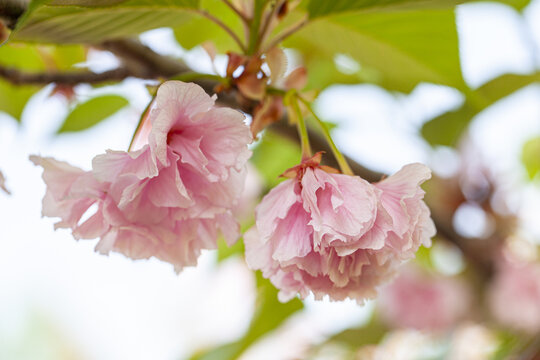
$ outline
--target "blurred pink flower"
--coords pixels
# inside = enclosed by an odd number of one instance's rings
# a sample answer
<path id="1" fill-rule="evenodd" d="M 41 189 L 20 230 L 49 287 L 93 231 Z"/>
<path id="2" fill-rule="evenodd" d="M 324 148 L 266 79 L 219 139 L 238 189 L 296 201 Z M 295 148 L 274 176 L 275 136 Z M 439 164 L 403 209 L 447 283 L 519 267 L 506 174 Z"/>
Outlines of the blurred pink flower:
<path id="1" fill-rule="evenodd" d="M 456 324 L 468 311 L 471 299 L 469 290 L 463 282 L 455 278 L 425 274 L 413 267 L 408 267 L 391 283 L 381 289 L 381 293 L 378 299 L 379 303 L 379 312 L 386 323 L 394 327 L 433 331 L 442 331 L 447 330 Z"/>
<path id="2" fill-rule="evenodd" d="M 260 269 L 280 290 L 280 300 L 286 301 L 299 293 L 303 299 L 311 292 L 320 300 L 325 294 L 335 301 L 349 297 L 359 301 L 376 296 L 376 287 L 389 278 L 401 262 L 412 257 L 422 243 L 428 247 L 435 230 L 429 215 L 429 210 L 422 200 L 424 192 L 418 186 L 431 176 L 429 169 L 421 164 L 408 165 L 394 175 L 374 185 L 356 176 L 326 173 L 318 164 L 320 160 L 317 156 L 284 173 L 295 177 L 281 183 L 265 196 L 256 211 L 256 225 L 245 234 L 246 259 L 251 269 Z"/>
<path id="3" fill-rule="evenodd" d="M 496 319 L 501 323 L 512 328 L 532 334 L 537 334 L 540 330 L 540 264 L 532 262 L 522 262 L 507 256 L 498 263 L 497 271 L 489 290 L 488 297 L 491 310 Z"/>
<path id="4" fill-rule="evenodd" d="M 201 250 L 215 248 L 219 229 L 230 244 L 237 240 L 239 227 L 231 212 L 243 188 L 246 162 L 250 155 L 247 145 L 251 140 L 250 130 L 243 122 L 244 116 L 235 110 L 215 107 L 214 102 L 199 86 L 170 80 L 159 87 L 151 112 L 144 119 L 143 129 L 151 124 L 150 131 L 146 132 L 147 143 L 134 152 L 110 151 L 94 158 L 92 171 L 86 172 L 54 159 L 32 156 L 30 160 L 44 168 L 43 178 L 48 187 L 43 203 L 43 215 L 62 218 L 56 227 L 72 228 L 75 238 L 101 238 L 95 249 L 103 253 L 118 251 L 134 259 L 155 257 L 173 264 L 178 272 L 185 266 L 195 265 Z M 94 203 L 97 208 L 95 214 L 82 221 Z M 139 136 L 138 143 L 144 142 Z"/>

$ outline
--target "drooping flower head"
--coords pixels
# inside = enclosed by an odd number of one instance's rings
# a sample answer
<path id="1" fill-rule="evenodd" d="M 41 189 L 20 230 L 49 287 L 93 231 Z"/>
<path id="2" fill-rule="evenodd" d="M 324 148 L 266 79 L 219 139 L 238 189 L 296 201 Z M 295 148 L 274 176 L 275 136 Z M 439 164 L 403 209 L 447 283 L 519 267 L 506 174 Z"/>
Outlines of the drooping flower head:
<path id="1" fill-rule="evenodd" d="M 93 159 L 93 170 L 86 172 L 50 158 L 32 156 L 30 160 L 44 168 L 43 178 L 48 187 L 43 203 L 43 215 L 62 218 L 57 227 L 71 228 L 76 238 L 101 238 L 95 249 L 101 252 L 118 251 L 132 258 L 147 258 L 153 256 L 173 264 L 178 272 L 184 266 L 195 265 L 201 250 L 215 248 L 219 230 L 230 244 L 238 238 L 238 226 L 231 212 L 243 188 L 246 162 L 250 155 L 247 145 L 251 140 L 250 130 L 243 122 L 244 117 L 240 112 L 226 108 L 219 108 L 214 105 L 214 99 L 207 95 L 200 86 L 170 80 L 159 87 L 153 106 L 141 127 L 147 130 L 138 136 L 138 149 L 130 151 L 110 151 Z M 80 220 L 92 205 L 97 206 L 97 211 L 85 220 Z"/>
<path id="2" fill-rule="evenodd" d="M 449 329 L 457 323 L 466 313 L 469 307 L 471 298 L 468 287 L 457 278 L 447 277 L 440 275 L 424 273 L 416 267 L 409 266 L 401 270 L 399 276 L 386 286 L 382 288 L 378 299 L 379 313 L 386 323 L 394 327 L 433 331 L 444 331 Z"/>
<path id="3" fill-rule="evenodd" d="M 328 294 L 332 300 L 341 300 L 349 297 L 361 302 L 365 299 L 376 297 L 376 287 L 392 276 L 399 265 L 405 260 L 410 259 L 422 244 L 428 246 L 435 230 L 429 215 L 429 210 L 422 200 L 424 192 L 418 186 L 431 176 L 429 169 L 421 164 L 409 164 L 393 176 L 373 185 L 357 176 L 337 174 L 326 167 L 320 166 L 320 153 L 316 156 L 285 172 L 285 176 L 290 177 L 269 192 L 258 206 L 256 212 L 256 225 L 245 234 L 246 260 L 251 268 L 258 269 L 280 289 L 280 299 L 284 302 L 299 293 L 304 299 L 311 291 L 317 300 Z"/>

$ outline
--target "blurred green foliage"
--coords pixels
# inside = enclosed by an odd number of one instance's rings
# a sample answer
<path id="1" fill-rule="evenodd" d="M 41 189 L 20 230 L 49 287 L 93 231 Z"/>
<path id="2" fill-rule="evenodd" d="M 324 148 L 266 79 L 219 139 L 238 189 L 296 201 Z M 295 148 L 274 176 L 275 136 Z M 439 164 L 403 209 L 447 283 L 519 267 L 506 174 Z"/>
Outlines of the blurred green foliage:
<path id="1" fill-rule="evenodd" d="M 534 180 L 540 172 L 540 137 L 535 137 L 526 142 L 522 150 L 522 161 L 525 167 L 530 180 Z"/>

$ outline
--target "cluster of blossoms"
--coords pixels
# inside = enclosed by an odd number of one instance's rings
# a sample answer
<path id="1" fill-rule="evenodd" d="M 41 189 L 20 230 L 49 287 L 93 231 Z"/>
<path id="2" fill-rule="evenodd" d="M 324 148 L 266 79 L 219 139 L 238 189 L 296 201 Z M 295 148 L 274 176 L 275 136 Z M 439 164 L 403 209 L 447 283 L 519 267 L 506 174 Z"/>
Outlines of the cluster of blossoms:
<path id="1" fill-rule="evenodd" d="M 239 227 L 233 215 L 234 208 L 243 189 L 247 162 L 251 152 L 246 148 L 252 137 L 242 114 L 232 109 L 214 107 L 214 101 L 197 85 L 171 81 L 160 86 L 153 104 L 136 137 L 136 151 L 110 151 L 94 158 L 92 171 L 84 171 L 53 159 L 32 156 L 30 160 L 44 168 L 43 178 L 48 187 L 43 202 L 43 215 L 60 218 L 56 228 L 70 228 L 77 239 L 101 238 L 95 249 L 102 253 L 116 251 L 135 259 L 153 257 L 172 263 L 178 272 L 185 266 L 195 265 L 201 250 L 215 248 L 219 231 L 231 245 L 239 236 Z M 370 184 L 357 176 L 339 174 L 333 169 L 320 165 L 321 153 L 286 172 L 287 179 L 272 190 L 256 208 L 256 225 L 245 234 L 246 259 L 250 268 L 259 269 L 280 289 L 280 300 L 285 301 L 298 293 L 305 298 L 312 291 L 317 299 L 327 295 L 336 301 L 349 297 L 361 301 L 375 296 L 377 287 L 395 274 L 397 267 L 404 261 L 413 257 L 420 245 L 428 246 L 435 230 L 419 184 L 430 178 L 429 168 L 419 164 L 408 165 L 394 175 L 375 184 Z M 98 210 L 88 217 L 91 206 Z"/>
<path id="2" fill-rule="evenodd" d="M 284 174 L 291 178 L 282 182 L 265 197 L 256 209 L 256 225 L 245 234 L 246 259 L 251 268 L 258 269 L 280 289 L 279 298 L 284 302 L 299 293 L 304 299 L 311 291 L 317 300 L 328 294 L 331 300 L 341 300 L 348 297 L 359 301 L 376 296 L 376 288 L 394 275 L 397 268 L 405 260 L 412 258 L 420 245 L 430 246 L 430 238 L 436 233 L 429 210 L 422 200 L 424 193 L 419 185 L 430 177 L 430 170 L 422 164 L 407 165 L 397 173 L 375 184 L 371 184 L 359 177 L 333 173 L 328 168 L 319 165 L 321 159 L 319 154 Z"/>
<path id="3" fill-rule="evenodd" d="M 71 228 L 76 239 L 101 238 L 95 249 L 102 253 L 116 251 L 134 259 L 154 257 L 172 263 L 178 272 L 185 266 L 195 265 L 201 249 L 215 249 L 219 229 L 230 245 L 239 237 L 239 227 L 231 212 L 243 188 L 246 163 L 251 154 L 246 145 L 251 142 L 251 135 L 241 113 L 232 109 L 215 107 L 213 98 L 207 95 L 200 86 L 170 80 L 159 87 L 154 103 L 143 126 L 151 124 L 149 131 L 136 142 L 144 144 L 140 149 L 127 152 L 111 151 L 94 158 L 92 171 L 84 171 L 54 159 L 32 156 L 30 160 L 44 168 L 43 178 L 48 187 L 43 202 L 43 215 L 62 219 L 55 226 L 59 228 Z M 85 220 L 80 220 L 93 204 L 97 204 L 97 211 Z"/>

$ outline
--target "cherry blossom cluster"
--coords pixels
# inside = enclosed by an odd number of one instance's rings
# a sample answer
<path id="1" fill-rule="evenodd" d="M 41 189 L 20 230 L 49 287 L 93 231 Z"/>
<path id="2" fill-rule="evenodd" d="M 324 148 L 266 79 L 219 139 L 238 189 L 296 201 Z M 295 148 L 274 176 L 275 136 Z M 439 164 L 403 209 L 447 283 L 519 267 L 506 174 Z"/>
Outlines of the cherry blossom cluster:
<path id="1" fill-rule="evenodd" d="M 233 213 L 243 189 L 252 136 L 242 114 L 236 110 L 215 106 L 214 101 L 200 86 L 169 80 L 161 85 L 136 137 L 134 148 L 129 151 L 109 151 L 94 158 L 91 171 L 85 171 L 51 158 L 32 156 L 30 160 L 44 168 L 43 176 L 47 189 L 43 202 L 43 215 L 60 218 L 56 228 L 70 228 L 76 239 L 100 238 L 95 250 L 102 253 L 119 252 L 133 259 L 154 257 L 173 264 L 176 270 L 195 265 L 202 249 L 215 249 L 220 232 L 230 246 L 239 238 L 239 226 Z M 285 301 L 299 294 L 304 298 L 312 292 L 318 300 L 327 295 L 334 300 L 353 298 L 360 302 L 375 297 L 379 286 L 394 276 L 400 265 L 412 257 L 421 245 L 429 246 L 435 230 L 428 208 L 423 201 L 422 182 L 430 178 L 430 170 L 422 164 L 407 165 L 397 173 L 373 185 L 357 176 L 340 174 L 337 170 L 320 165 L 322 155 L 318 154 L 283 173 L 287 178 L 265 196 L 256 208 L 256 224 L 245 234 L 246 260 L 251 269 L 260 269 L 280 291 L 280 300 Z"/>

